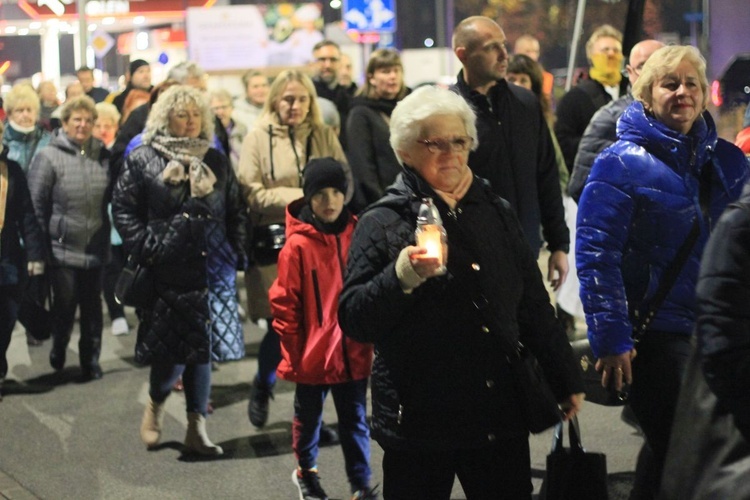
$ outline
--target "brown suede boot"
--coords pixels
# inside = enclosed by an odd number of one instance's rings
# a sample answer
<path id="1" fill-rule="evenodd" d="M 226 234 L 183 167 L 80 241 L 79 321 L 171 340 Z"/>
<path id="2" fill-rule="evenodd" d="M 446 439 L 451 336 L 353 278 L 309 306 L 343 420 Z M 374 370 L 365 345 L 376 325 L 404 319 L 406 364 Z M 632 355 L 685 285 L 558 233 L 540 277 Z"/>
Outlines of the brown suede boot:
<path id="1" fill-rule="evenodd" d="M 222 455 L 223 451 L 221 447 L 213 444 L 207 436 L 205 426 L 205 417 L 199 413 L 191 412 L 187 413 L 188 423 L 187 431 L 184 444 L 186 453 L 192 453 L 207 456 L 215 456 Z"/>
<path id="2" fill-rule="evenodd" d="M 156 403 L 150 399 L 145 409 L 140 429 L 140 434 L 142 441 L 146 444 L 149 449 L 155 446 L 159 443 L 161 435 L 164 412 L 164 402 L 160 403 Z"/>

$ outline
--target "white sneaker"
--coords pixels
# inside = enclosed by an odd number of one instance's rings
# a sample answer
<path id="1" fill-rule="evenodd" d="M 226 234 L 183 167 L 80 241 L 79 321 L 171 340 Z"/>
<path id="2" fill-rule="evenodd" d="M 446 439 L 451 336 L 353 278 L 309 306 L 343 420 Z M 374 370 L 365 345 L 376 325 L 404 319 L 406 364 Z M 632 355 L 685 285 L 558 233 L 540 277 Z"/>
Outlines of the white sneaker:
<path id="1" fill-rule="evenodd" d="M 126 318 L 120 317 L 112 321 L 111 332 L 112 330 L 112 335 L 116 336 L 127 335 L 130 333 Z"/>

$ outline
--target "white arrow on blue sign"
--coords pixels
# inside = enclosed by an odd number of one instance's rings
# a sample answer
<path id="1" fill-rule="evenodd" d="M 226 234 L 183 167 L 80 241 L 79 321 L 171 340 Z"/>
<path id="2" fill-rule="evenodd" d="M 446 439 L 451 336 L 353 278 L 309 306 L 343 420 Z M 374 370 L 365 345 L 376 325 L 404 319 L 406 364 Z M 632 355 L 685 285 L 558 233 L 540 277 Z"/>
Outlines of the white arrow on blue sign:
<path id="1" fill-rule="evenodd" d="M 355 30 L 361 32 L 395 32 L 396 26 L 395 0 L 344 0 L 343 16 L 347 30 Z"/>

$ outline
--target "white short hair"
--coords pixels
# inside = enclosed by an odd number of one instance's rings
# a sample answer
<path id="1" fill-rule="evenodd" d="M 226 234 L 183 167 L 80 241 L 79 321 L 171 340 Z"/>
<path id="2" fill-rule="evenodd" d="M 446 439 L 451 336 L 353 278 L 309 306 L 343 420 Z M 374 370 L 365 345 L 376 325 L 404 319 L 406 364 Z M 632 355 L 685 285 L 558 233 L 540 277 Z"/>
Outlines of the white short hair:
<path id="1" fill-rule="evenodd" d="M 409 150 L 423 132 L 423 122 L 430 117 L 450 115 L 458 117 L 463 121 L 467 135 L 473 139 L 473 145 L 472 149 L 476 149 L 478 142 L 476 123 L 476 116 L 470 105 L 459 95 L 449 90 L 434 86 L 428 85 L 419 88 L 399 102 L 392 113 L 390 123 L 390 143 L 399 162 L 403 165 L 403 160 L 398 150 Z"/>

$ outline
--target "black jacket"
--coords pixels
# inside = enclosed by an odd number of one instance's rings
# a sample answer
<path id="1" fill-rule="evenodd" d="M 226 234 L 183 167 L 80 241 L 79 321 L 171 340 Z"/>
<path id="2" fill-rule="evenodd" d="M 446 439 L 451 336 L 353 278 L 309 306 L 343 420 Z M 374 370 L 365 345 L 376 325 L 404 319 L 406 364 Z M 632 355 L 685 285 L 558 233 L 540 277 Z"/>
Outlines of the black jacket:
<path id="1" fill-rule="evenodd" d="M 26 273 L 26 261 L 47 261 L 45 238 L 36 218 L 27 183 L 26 178 L 21 168 L 16 162 L 7 160 L 7 149 L 3 148 L 0 154 L 0 162 L 6 163 L 8 170 L 8 185 L 4 223 L 0 232 L 0 286 L 16 285 L 21 283 Z"/>
<path id="2" fill-rule="evenodd" d="M 122 237 L 125 250 L 139 262 L 149 265 L 155 274 L 158 298 L 150 311 L 142 311 L 135 359 L 141 363 L 157 358 L 176 363 L 205 363 L 209 362 L 211 325 L 208 299 L 206 253 L 208 232 L 214 230 L 224 231 L 233 251 L 237 254 L 242 268 L 247 263 L 244 255 L 245 233 L 245 208 L 237 180 L 225 157 L 215 149 L 209 149 L 203 160 L 218 178 L 213 192 L 204 198 L 191 198 L 188 183 L 172 186 L 165 184 L 161 177 L 168 160 L 149 146 L 140 146 L 129 154 L 117 182 L 113 197 L 113 214 L 115 226 Z"/>
<path id="3" fill-rule="evenodd" d="M 697 327 L 697 349 L 690 360 L 680 393 L 669 450 L 665 465 L 660 498 L 665 500 L 740 499 L 750 498 L 750 409 L 750 332 L 748 326 L 747 304 L 750 300 L 750 191 L 747 187 L 739 202 L 728 207 L 718 222 L 704 251 L 697 291 L 698 308 Z"/>
<path id="4" fill-rule="evenodd" d="M 402 169 L 390 144 L 389 117 L 398 101 L 357 97 L 352 100 L 352 105 L 346 125 L 348 141 L 350 146 L 347 152 L 347 158 L 352 170 L 355 183 L 354 196 L 349 206 L 353 212 L 357 213 L 381 197 Z"/>
<path id="5" fill-rule="evenodd" d="M 550 251 L 562 250 L 568 253 L 570 238 L 565 219 L 554 148 L 551 137 L 538 100 L 533 93 L 515 85 L 510 85 L 504 80 L 499 80 L 485 96 L 468 88 L 461 71 L 458 76 L 457 84 L 452 88 L 471 104 L 477 114 L 478 148 L 470 154 L 468 163 L 475 174 L 488 180 L 496 194 L 508 201 L 518 216 L 526 238 L 536 255 L 541 247 L 540 226 Z"/>
<path id="6" fill-rule="evenodd" d="M 594 80 L 582 80 L 578 85 L 570 89 L 562 98 L 556 107 L 556 119 L 554 127 L 554 131 L 564 157 L 566 165 L 570 173 L 573 168 L 576 153 L 585 130 L 594 114 L 597 110 L 613 99 L 602 84 Z"/>
<path id="7" fill-rule="evenodd" d="M 351 95 L 348 87 L 345 87 L 339 84 L 332 88 L 328 84 L 321 80 L 317 79 L 313 79 L 313 83 L 318 97 L 326 99 L 334 103 L 339 113 L 341 127 L 339 133 L 339 139 L 343 150 L 347 151 L 347 140 L 346 125 L 351 102 Z"/>
<path id="8" fill-rule="evenodd" d="M 363 213 L 353 236 L 339 308 L 339 322 L 345 334 L 359 341 L 375 343 L 376 353 L 372 375 L 373 435 L 383 447 L 405 447 L 415 449 L 448 449 L 482 447 L 497 439 L 522 436 L 528 432 L 515 397 L 502 338 L 519 339 L 538 356 L 559 400 L 582 389 L 580 375 L 564 333 L 557 323 L 533 255 L 508 204 L 492 193 L 484 181 L 476 177 L 469 191 L 453 213 L 412 169 L 406 169 L 381 199 Z M 402 248 L 415 243 L 414 233 L 421 197 L 431 196 L 441 212 L 448 235 L 449 254 L 447 275 L 429 279 L 409 294 L 403 292 L 396 275 L 395 262 Z"/>
<path id="9" fill-rule="evenodd" d="M 568 193 L 577 203 L 581 195 L 585 184 L 595 160 L 600 153 L 617 140 L 616 129 L 618 120 L 628 106 L 634 101 L 631 93 L 626 95 L 608 104 L 596 111 L 585 130 L 579 144 L 567 189 Z"/>

